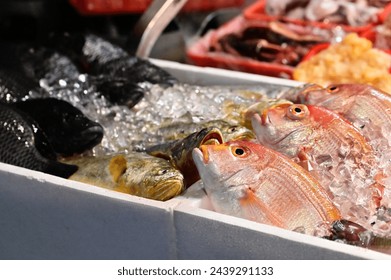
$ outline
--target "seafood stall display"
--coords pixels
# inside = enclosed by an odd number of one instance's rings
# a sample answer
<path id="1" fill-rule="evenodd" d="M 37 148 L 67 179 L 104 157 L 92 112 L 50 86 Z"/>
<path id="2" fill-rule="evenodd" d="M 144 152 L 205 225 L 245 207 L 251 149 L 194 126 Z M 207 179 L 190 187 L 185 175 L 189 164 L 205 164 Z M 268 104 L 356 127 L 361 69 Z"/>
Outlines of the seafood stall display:
<path id="1" fill-rule="evenodd" d="M 149 258 L 160 259 L 212 258 L 347 259 L 391 259 L 391 209 L 390 98 L 381 84 L 332 84 L 315 81 L 296 81 L 137 57 L 127 50 L 125 44 L 91 32 L 53 32 L 38 40 L 0 44 L 7 54 L 0 57 L 0 137 L 3 141 L 0 151 L 0 219 L 3 225 L 0 234 L 0 258 L 109 259 Z M 272 70 L 277 76 L 294 74 L 309 49 L 319 43 L 330 42 L 340 30 L 308 28 L 304 25 L 281 21 L 250 22 L 242 16 L 231 21 L 242 29 L 236 34 L 226 33 L 213 37 L 208 52 L 227 52 L 235 56 L 247 55 L 271 65 L 281 65 Z M 380 60 L 388 66 L 377 70 L 389 73 L 389 55 L 381 51 Z M 344 40 L 358 40 L 358 35 L 350 34 Z M 285 11 L 295 1 L 283 1 Z M 368 44 L 353 53 L 361 55 L 360 51 L 372 45 Z M 347 5 L 342 5 L 342 12 L 351 8 Z M 380 8 L 388 1 L 377 1 Z M 312 7 L 313 1 L 301 1 Z M 268 11 L 279 8 L 268 6 Z"/>
<path id="2" fill-rule="evenodd" d="M 286 0 L 282 1 L 260 0 L 246 11 L 246 16 L 253 18 L 261 17 L 274 18 L 282 18 L 286 20 L 300 22 L 310 22 L 319 26 L 330 27 L 338 25 L 350 32 L 359 32 L 368 28 L 384 18 L 384 10 L 390 3 L 390 1 L 382 1 L 350 0 L 346 1 L 342 0 Z"/>
<path id="3" fill-rule="evenodd" d="M 239 15 L 228 22 L 214 29 L 209 30 L 186 48 L 187 62 L 195 65 L 215 67 L 290 79 L 297 79 L 294 73 L 298 65 L 306 61 L 310 55 L 330 44 L 340 43 L 347 36 L 353 33 L 361 37 L 371 40 L 375 47 L 389 52 L 382 36 L 374 37 L 373 33 L 384 30 L 380 32 L 387 35 L 387 19 L 391 10 L 391 1 L 344 1 L 332 0 L 312 1 L 306 0 L 270 1 L 260 0 L 246 8 Z M 311 82 L 306 80 L 300 79 L 300 81 Z M 318 75 L 322 76 L 323 72 Z M 382 44 L 379 40 L 383 40 Z"/>

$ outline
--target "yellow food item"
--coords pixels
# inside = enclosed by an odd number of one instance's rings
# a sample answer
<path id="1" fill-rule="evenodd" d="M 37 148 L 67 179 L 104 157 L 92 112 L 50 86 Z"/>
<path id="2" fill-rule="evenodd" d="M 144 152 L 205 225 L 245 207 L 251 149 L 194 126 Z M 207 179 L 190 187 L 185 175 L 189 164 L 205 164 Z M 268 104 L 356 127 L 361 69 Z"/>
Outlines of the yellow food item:
<path id="1" fill-rule="evenodd" d="M 366 83 L 381 89 L 391 94 L 391 75 L 389 72 L 391 65 L 391 56 L 383 51 L 373 48 L 372 42 L 364 38 L 360 37 L 355 33 L 350 33 L 339 43 L 332 44 L 326 49 L 318 53 L 307 60 L 299 64 L 295 69 L 293 75 L 293 79 L 309 83 L 314 83 L 326 86 L 333 83 Z"/>

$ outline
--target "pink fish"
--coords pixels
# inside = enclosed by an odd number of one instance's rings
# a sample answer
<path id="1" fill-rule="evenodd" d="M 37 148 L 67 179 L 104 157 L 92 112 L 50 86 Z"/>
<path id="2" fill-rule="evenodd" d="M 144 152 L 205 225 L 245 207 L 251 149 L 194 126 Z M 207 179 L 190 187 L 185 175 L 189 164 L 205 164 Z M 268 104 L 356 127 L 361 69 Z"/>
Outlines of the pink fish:
<path id="1" fill-rule="evenodd" d="M 216 145 L 204 145 L 193 150 L 193 158 L 209 198 L 216 211 L 222 213 L 280 227 L 286 229 L 304 232 L 308 234 L 326 236 L 332 223 L 341 218 L 340 212 L 332 202 L 318 181 L 300 166 L 279 153 L 254 142 L 239 140 Z"/>
<path id="2" fill-rule="evenodd" d="M 340 114 L 350 121 L 370 142 L 379 155 L 386 157 L 382 162 L 388 164 L 391 154 L 391 96 L 385 92 L 365 84 L 335 84 L 324 88 L 317 85 L 309 85 L 300 88 L 290 93 L 288 92 L 284 97 L 299 103 L 322 106 Z"/>
<path id="3" fill-rule="evenodd" d="M 252 121 L 252 125 L 258 140 L 262 144 L 282 153 L 304 166 L 319 180 L 323 187 L 331 193 L 334 202 L 340 210 L 343 217 L 359 224 L 368 225 L 372 222 L 367 217 L 373 215 L 381 202 L 384 186 L 376 181 L 381 172 L 378 167 L 378 161 L 372 148 L 365 137 L 350 123 L 338 114 L 323 107 L 300 104 L 282 104 L 270 108 L 264 111 L 262 117 L 255 115 Z"/>

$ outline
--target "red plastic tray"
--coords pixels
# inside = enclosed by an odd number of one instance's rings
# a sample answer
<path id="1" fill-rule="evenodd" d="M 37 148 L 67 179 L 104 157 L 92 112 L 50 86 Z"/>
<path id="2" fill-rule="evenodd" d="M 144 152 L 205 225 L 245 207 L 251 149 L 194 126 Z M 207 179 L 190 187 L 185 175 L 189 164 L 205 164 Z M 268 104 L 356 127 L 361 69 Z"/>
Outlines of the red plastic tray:
<path id="1" fill-rule="evenodd" d="M 287 17 L 273 16 L 266 14 L 265 9 L 266 4 L 266 0 L 260 0 L 255 3 L 247 8 L 243 11 L 243 15 L 248 19 L 274 20 L 282 19 L 289 22 L 307 24 L 315 26 L 322 28 L 333 28 L 339 26 L 347 32 L 351 32 L 362 33 L 373 27 L 375 25 L 384 22 L 385 18 L 390 14 L 391 10 L 391 4 L 389 4 L 379 13 L 377 18 L 377 22 L 369 23 L 365 25 L 361 26 L 354 26 L 337 24 L 327 23 L 312 21 L 308 21 L 293 19 Z"/>
<path id="2" fill-rule="evenodd" d="M 145 11 L 148 7 L 151 4 L 152 0 L 68 0 L 78 12 L 85 15 L 119 14 L 126 13 L 141 13 Z M 185 5 L 182 10 L 187 12 L 194 11 L 209 11 L 227 7 L 241 6 L 245 0 L 215 0 L 211 1 L 207 0 L 189 0 Z"/>
<path id="3" fill-rule="evenodd" d="M 254 59 L 239 56 L 235 56 L 227 53 L 219 52 L 213 52 L 209 51 L 209 48 L 215 40 L 229 33 L 233 33 L 241 28 L 246 20 L 241 16 L 239 16 L 225 24 L 216 30 L 212 30 L 188 48 L 186 53 L 187 53 L 188 62 L 197 66 L 221 68 L 270 76 L 284 78 L 292 78 L 294 67 L 273 63 L 261 62 Z"/>

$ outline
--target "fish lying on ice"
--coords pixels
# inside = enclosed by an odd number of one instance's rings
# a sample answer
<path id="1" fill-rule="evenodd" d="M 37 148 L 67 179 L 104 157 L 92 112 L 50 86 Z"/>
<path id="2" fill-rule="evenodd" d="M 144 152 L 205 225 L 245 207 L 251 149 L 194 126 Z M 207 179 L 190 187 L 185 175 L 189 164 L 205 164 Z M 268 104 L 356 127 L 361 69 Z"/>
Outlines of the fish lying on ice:
<path id="1" fill-rule="evenodd" d="M 281 97 L 300 103 L 325 107 L 340 114 L 350 121 L 362 134 L 370 140 L 372 145 L 380 154 L 389 150 L 391 146 L 391 96 L 385 92 L 366 84 L 339 84 L 331 85 L 325 88 L 315 84 L 309 84 L 292 91 L 288 91 Z"/>
<path id="2" fill-rule="evenodd" d="M 288 100 L 280 98 L 264 98 L 264 100 L 255 103 L 250 106 L 245 110 L 241 112 L 241 123 L 246 127 L 252 130 L 253 128 L 251 123 L 252 121 L 252 116 L 256 114 L 258 114 L 262 115 L 263 111 L 270 107 L 280 104 L 292 104 L 292 102 Z"/>
<path id="3" fill-rule="evenodd" d="M 131 55 L 121 47 L 102 38 L 92 34 L 72 34 L 67 33 L 63 34 L 56 34 L 49 40 L 53 47 L 63 52 L 79 65 L 84 66 L 85 72 L 94 75 L 109 75 L 113 77 L 121 77 L 137 83 L 147 81 L 153 84 L 164 84 L 171 85 L 177 82 L 176 78 L 161 68 L 146 60 Z"/>
<path id="4" fill-rule="evenodd" d="M 75 96 L 73 98 L 80 98 L 79 102 L 85 103 L 90 99 L 89 95 L 94 95 L 98 98 L 103 95 L 111 104 L 121 105 L 125 105 L 131 108 L 141 100 L 144 96 L 144 89 L 132 80 L 121 77 L 106 75 L 99 75 L 95 76 L 82 73 L 79 68 L 70 58 L 56 50 L 41 46 L 39 47 L 31 47 L 26 50 L 22 48 L 20 51 L 20 67 L 28 77 L 40 83 L 42 87 L 52 95 L 57 95 L 61 91 L 68 90 L 67 94 Z M 39 97 L 45 97 L 42 93 Z M 72 98 L 72 97 L 65 96 L 65 98 Z"/>
<path id="5" fill-rule="evenodd" d="M 376 176 L 382 172 L 378 167 L 378 162 L 374 151 L 365 137 L 352 125 L 336 113 L 323 107 L 300 104 L 282 104 L 270 108 L 264 111 L 262 117 L 255 115 L 252 124 L 258 140 L 261 144 L 280 152 L 306 166 L 322 185 L 326 189 L 332 193 L 334 203 L 336 204 L 345 218 L 363 225 L 369 224 L 368 217 L 374 214 L 381 203 L 384 186 L 376 181 Z"/>
<path id="6" fill-rule="evenodd" d="M 55 152 L 62 156 L 69 156 L 82 153 L 91 149 L 102 141 L 104 131 L 101 125 L 87 118 L 81 111 L 65 101 L 53 98 L 36 98 L 14 103 L 11 105 L 27 114 L 38 123 L 39 127 L 43 130 Z"/>
<path id="7" fill-rule="evenodd" d="M 151 199 L 165 201 L 180 194 L 184 189 L 183 175 L 166 160 L 143 153 L 133 152 L 126 154 L 108 155 L 96 157 L 91 156 L 72 159 L 64 159 L 63 162 L 75 165 L 79 167 L 78 171 L 72 175 L 69 179 L 133 195 Z"/>
<path id="8" fill-rule="evenodd" d="M 341 218 L 340 212 L 332 202 L 323 188 L 307 171 L 280 153 L 250 141 L 234 141 L 216 145 L 204 145 L 193 150 L 193 157 L 208 196 L 216 211 L 222 213 L 284 228 L 321 236 L 327 236 L 331 223 Z"/>
<path id="9" fill-rule="evenodd" d="M 384 173 L 382 183 L 387 186 L 391 186 L 391 97 L 388 93 L 366 84 L 335 84 L 324 87 L 314 84 L 310 84 L 286 92 L 280 97 L 286 98 L 295 102 L 326 107 L 331 110 L 340 114 L 352 123 L 369 141 L 380 160 L 379 164 Z M 386 194 L 383 199 L 389 201 L 386 203 L 391 205 L 391 187 L 386 187 L 385 192 Z"/>
<path id="10" fill-rule="evenodd" d="M 45 135 L 36 122 L 27 115 L 8 105 L 0 104 L 0 139 L 1 143 L 0 154 L 0 161 L 4 163 L 10 164 L 66 178 L 73 174 L 77 170 L 77 166 L 61 163 L 57 161 L 55 152 L 50 145 Z"/>

